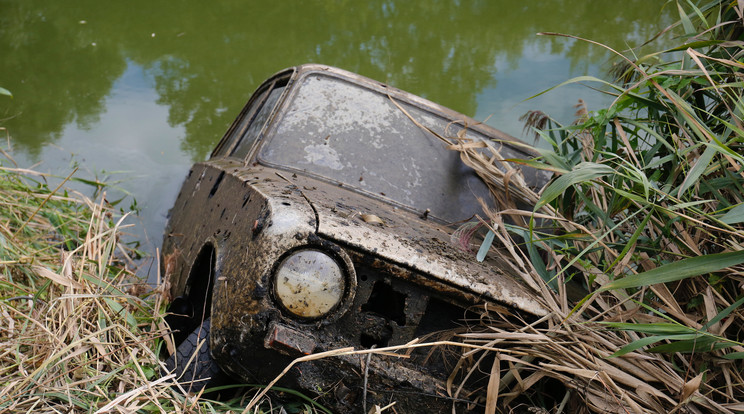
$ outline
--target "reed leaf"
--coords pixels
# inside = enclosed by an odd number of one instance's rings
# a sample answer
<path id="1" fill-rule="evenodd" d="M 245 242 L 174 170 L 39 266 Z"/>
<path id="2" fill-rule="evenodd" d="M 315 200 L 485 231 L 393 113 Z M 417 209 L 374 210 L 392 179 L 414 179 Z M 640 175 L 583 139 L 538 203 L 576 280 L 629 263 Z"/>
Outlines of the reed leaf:
<path id="1" fill-rule="evenodd" d="M 589 162 L 582 162 L 574 167 L 573 170 L 562 175 L 552 183 L 544 190 L 540 199 L 535 207 L 536 211 L 552 201 L 561 195 L 571 186 L 589 181 L 615 173 L 614 169 L 606 165 Z"/>
<path id="2" fill-rule="evenodd" d="M 648 271 L 630 275 L 603 286 L 596 291 L 601 292 L 616 289 L 624 289 L 641 287 L 661 283 L 666 283 L 715 272 L 744 263 L 744 251 L 739 251 L 713 254 L 688 258 L 663 265 Z"/>
<path id="3" fill-rule="evenodd" d="M 743 203 L 736 206 L 730 210 L 725 214 L 718 219 L 724 223 L 729 225 L 736 224 L 744 222 L 744 203 Z"/>

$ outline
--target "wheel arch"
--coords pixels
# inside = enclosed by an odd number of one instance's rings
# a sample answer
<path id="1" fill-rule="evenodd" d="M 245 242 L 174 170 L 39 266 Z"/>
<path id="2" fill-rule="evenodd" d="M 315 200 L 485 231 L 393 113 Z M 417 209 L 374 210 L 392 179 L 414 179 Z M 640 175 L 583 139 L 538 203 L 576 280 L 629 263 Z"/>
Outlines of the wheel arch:
<path id="1" fill-rule="evenodd" d="M 218 276 L 219 269 L 218 262 L 218 243 L 212 238 L 208 238 L 199 249 L 191 265 L 185 285 L 184 294 L 190 301 L 194 307 L 195 312 L 194 316 L 201 320 L 209 318 L 211 314 L 211 306 L 215 282 Z M 201 306 L 201 310 L 196 308 Z"/>
<path id="2" fill-rule="evenodd" d="M 168 315 L 166 319 L 173 331 L 175 344 L 180 344 L 192 330 L 198 326 L 205 320 L 211 317 L 212 305 L 215 286 L 219 273 L 220 246 L 216 239 L 209 237 L 202 243 L 190 264 L 185 282 L 179 296 L 175 297 L 168 307 Z"/>

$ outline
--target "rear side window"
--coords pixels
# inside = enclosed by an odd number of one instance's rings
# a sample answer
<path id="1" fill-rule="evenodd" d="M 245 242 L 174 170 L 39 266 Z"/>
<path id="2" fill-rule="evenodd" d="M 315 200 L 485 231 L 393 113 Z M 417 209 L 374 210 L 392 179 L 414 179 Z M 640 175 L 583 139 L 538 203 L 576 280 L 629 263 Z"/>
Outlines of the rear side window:
<path id="1" fill-rule="evenodd" d="M 223 156 L 229 153 L 235 145 L 236 141 L 244 135 L 245 131 L 255 116 L 257 111 L 262 105 L 266 98 L 269 88 L 267 87 L 253 95 L 256 97 L 250 100 L 248 105 L 243 109 L 238 119 L 231 126 L 226 135 L 213 153 L 211 157 Z"/>
<path id="2" fill-rule="evenodd" d="M 265 99 L 262 98 L 263 103 L 255 106 L 255 107 L 261 106 L 256 112 L 253 107 L 250 111 L 241 123 L 245 122 L 248 126 L 246 127 L 241 125 L 241 129 L 242 135 L 237 145 L 230 156 L 238 158 L 245 158 L 250 151 L 251 147 L 258 137 L 259 134 L 265 125 L 276 104 L 285 88 L 285 84 L 281 86 L 277 86 L 270 91 Z"/>
<path id="3" fill-rule="evenodd" d="M 249 152 L 261 132 L 288 83 L 293 72 L 288 71 L 283 76 L 263 84 L 251 97 L 248 103 L 243 109 L 213 152 L 210 157 L 230 156 L 244 158 Z"/>

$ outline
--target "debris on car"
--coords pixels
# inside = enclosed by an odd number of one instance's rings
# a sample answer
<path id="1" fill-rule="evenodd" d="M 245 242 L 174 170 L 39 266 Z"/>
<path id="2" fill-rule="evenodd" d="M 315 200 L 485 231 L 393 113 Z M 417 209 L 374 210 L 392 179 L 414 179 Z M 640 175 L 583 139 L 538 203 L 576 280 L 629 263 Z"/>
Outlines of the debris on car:
<path id="1" fill-rule="evenodd" d="M 248 383 L 268 384 L 296 357 L 344 347 L 366 349 L 405 344 L 416 338 L 446 339 L 466 329 L 469 321 L 485 309 L 502 317 L 537 318 L 547 312 L 535 295 L 512 275 L 500 257 L 490 257 L 483 263 L 450 243 L 451 224 L 465 221 L 482 211 L 480 201 L 491 198 L 484 182 L 430 132 L 449 129 L 478 142 L 499 139 L 502 153 L 514 158 L 532 157 L 506 134 L 419 97 L 341 69 L 318 65 L 304 65 L 281 71 L 259 87 L 208 159 L 192 166 L 170 215 L 163 243 L 163 256 L 169 258 L 166 273 L 174 299 L 169 319 L 178 348 L 167 364 L 193 392 L 206 388 L 225 373 Z M 280 383 L 318 396 L 321 403 L 345 413 L 395 401 L 398 412 L 437 412 L 445 410 L 482 410 L 483 375 L 469 376 L 457 398 L 447 393 L 447 380 L 460 358 L 463 349 L 411 349 L 408 358 L 348 355 L 299 363 Z M 537 188 L 547 180 L 538 171 L 525 169 L 525 177 Z"/>

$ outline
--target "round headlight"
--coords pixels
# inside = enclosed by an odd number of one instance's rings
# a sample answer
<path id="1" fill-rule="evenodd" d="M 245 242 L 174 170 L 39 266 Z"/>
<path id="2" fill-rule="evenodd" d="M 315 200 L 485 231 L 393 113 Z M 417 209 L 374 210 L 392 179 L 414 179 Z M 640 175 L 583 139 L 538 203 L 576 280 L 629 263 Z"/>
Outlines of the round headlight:
<path id="1" fill-rule="evenodd" d="M 294 252 L 285 258 L 279 265 L 275 274 L 275 291 L 277 298 L 286 309 L 293 314 L 305 318 L 316 318 L 327 314 L 342 300 L 346 285 L 344 274 L 335 260 L 327 254 L 320 251 L 307 249 Z"/>

